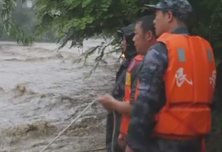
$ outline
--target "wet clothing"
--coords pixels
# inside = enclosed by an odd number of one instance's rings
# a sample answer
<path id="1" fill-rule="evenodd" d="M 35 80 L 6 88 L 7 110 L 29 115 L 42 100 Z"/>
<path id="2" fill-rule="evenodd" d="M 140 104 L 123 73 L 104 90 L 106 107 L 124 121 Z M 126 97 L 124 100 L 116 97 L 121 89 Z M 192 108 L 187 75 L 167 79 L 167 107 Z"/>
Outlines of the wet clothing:
<path id="1" fill-rule="evenodd" d="M 124 98 L 125 88 L 125 77 L 127 68 L 131 60 L 132 59 L 124 59 L 121 64 L 119 69 L 116 74 L 116 78 L 114 87 L 111 94 L 112 94 L 113 97 L 118 100 L 122 100 L 123 96 Z"/>
<path id="2" fill-rule="evenodd" d="M 127 68 L 132 59 L 137 55 L 137 53 L 133 42 L 132 39 L 134 36 L 134 32 L 135 24 L 131 24 L 125 27 L 124 27 L 117 31 L 117 34 L 122 40 L 125 39 L 127 44 L 126 49 L 126 50 L 124 53 L 125 58 L 120 67 L 116 75 L 116 80 L 115 85 L 112 92 L 112 95 L 116 100 L 121 101 L 123 100 L 125 92 L 125 84 L 126 74 Z M 108 113 L 107 117 L 106 130 L 106 144 L 107 152 L 111 152 L 112 150 L 112 139 L 114 123 L 113 113 L 111 112 L 112 113 Z M 122 152 L 124 151 L 120 149 L 118 145 L 118 137 L 120 132 L 120 128 L 121 114 L 115 112 L 116 114 L 116 120 L 115 124 L 116 124 L 115 128 L 116 128 L 115 132 L 114 147 L 114 152 Z"/>
<path id="3" fill-rule="evenodd" d="M 153 117 L 163 108 L 166 103 L 166 96 L 165 83 L 163 79 L 164 74 L 165 74 L 168 67 L 169 62 L 168 55 L 168 51 L 164 43 L 158 42 L 157 44 L 150 48 L 148 52 L 144 58 L 142 67 L 140 72 L 139 79 L 140 83 L 139 88 L 139 94 L 136 102 L 133 108 L 129 129 L 127 138 L 127 142 L 128 146 L 136 152 L 201 152 L 201 139 L 196 139 L 183 141 L 175 140 L 163 139 L 156 137 L 152 137 L 156 123 Z M 187 28 L 178 28 L 171 33 L 178 34 L 188 34 Z"/>
<path id="4" fill-rule="evenodd" d="M 124 60 L 120 67 L 119 71 L 117 73 L 116 78 L 116 82 L 112 92 L 112 96 L 117 100 L 122 101 L 124 97 L 125 91 L 125 85 L 127 68 L 130 63 L 133 59 L 127 59 L 125 60 Z M 114 123 L 113 120 L 113 113 L 111 112 L 112 113 L 108 113 L 107 117 L 106 130 L 106 144 L 107 152 L 111 152 L 112 148 L 112 139 Z M 120 133 L 121 116 L 122 115 L 117 112 L 115 112 L 116 114 L 116 126 L 114 144 L 114 152 L 124 152 L 120 147 L 119 149 L 118 141 L 118 137 Z M 138 73 L 141 66 L 141 64 L 138 64 L 134 69 L 131 74 L 132 74 L 132 91 L 131 96 L 134 96 L 136 83 L 135 83 L 138 79 Z"/>
<path id="5" fill-rule="evenodd" d="M 125 59 L 122 63 L 117 73 L 116 74 L 116 78 L 115 85 L 112 91 L 112 96 L 117 100 L 122 101 L 123 97 L 124 97 L 125 87 L 125 81 L 126 71 L 128 66 L 130 62 L 130 59 Z M 106 146 L 107 152 L 112 152 L 112 139 L 114 123 L 113 113 L 111 112 L 109 112 L 107 116 L 106 127 Z M 120 114 L 116 112 L 116 127 L 114 145 L 115 148 L 114 149 L 115 152 L 122 152 L 124 151 L 120 148 L 119 147 L 117 141 L 120 132 L 120 128 L 121 114 Z"/>

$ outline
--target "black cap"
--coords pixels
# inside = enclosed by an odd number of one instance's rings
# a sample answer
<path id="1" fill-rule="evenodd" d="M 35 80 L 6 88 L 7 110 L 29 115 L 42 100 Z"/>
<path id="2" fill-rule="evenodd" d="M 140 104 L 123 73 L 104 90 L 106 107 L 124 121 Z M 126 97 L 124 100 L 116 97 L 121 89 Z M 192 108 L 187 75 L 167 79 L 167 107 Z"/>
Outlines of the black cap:
<path id="1" fill-rule="evenodd" d="M 124 37 L 132 36 L 134 33 L 135 27 L 135 23 L 133 23 L 127 26 L 122 28 L 123 29 L 117 30 L 117 34 L 121 37 L 126 36 Z"/>
<path id="2" fill-rule="evenodd" d="M 134 45 L 133 38 L 135 34 L 134 35 L 135 27 L 135 23 L 133 23 L 129 25 L 120 29 L 121 30 L 117 30 L 117 32 L 118 36 L 122 38 L 123 37 L 125 37 L 127 43 L 127 47 L 125 52 L 124 53 L 124 54 L 127 60 L 128 59 L 129 59 L 133 57 L 137 54 L 136 49 Z"/>

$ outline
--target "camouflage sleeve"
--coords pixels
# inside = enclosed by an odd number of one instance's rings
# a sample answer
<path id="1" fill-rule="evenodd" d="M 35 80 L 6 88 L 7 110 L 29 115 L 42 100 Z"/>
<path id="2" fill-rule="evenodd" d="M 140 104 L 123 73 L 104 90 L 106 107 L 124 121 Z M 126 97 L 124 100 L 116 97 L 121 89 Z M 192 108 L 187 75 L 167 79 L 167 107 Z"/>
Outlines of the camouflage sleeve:
<path id="1" fill-rule="evenodd" d="M 165 96 L 163 76 L 167 68 L 168 64 L 168 58 L 166 46 L 162 43 L 158 43 L 151 48 L 150 48 L 148 52 L 144 58 L 142 67 L 140 73 L 139 78 L 140 82 L 139 89 L 139 94 L 133 109 L 130 123 L 127 140 L 128 146 L 136 152 L 141 152 L 146 151 L 148 143 L 153 132 L 154 126 L 155 126 L 154 115 L 164 106 L 165 102 Z"/>

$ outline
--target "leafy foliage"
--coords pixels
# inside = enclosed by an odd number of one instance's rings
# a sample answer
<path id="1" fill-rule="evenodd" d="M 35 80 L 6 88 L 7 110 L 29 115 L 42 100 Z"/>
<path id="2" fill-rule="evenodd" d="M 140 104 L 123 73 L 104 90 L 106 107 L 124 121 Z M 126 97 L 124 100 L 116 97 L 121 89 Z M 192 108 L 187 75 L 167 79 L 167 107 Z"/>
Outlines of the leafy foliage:
<path id="1" fill-rule="evenodd" d="M 198 0 L 189 0 L 193 7 L 195 12 L 194 11 L 194 15 L 191 21 L 191 33 L 202 36 L 208 40 L 209 40 L 214 49 L 215 55 L 217 58 L 222 57 L 222 51 L 221 53 L 222 48 L 222 44 L 220 40 L 222 39 L 222 29 L 221 31 L 222 23 L 222 1 L 214 0 L 209 1 L 205 0 L 200 1 Z"/>
<path id="2" fill-rule="evenodd" d="M 57 27 L 56 33 L 60 39 L 58 40 L 63 42 L 62 48 L 68 41 L 72 41 L 71 46 L 81 46 L 84 39 L 87 39 L 96 35 L 111 36 L 115 34 L 116 30 L 125 25 L 131 22 L 135 21 L 140 13 L 143 9 L 143 3 L 149 1 L 127 0 L 96 0 L 98 1 L 90 0 L 86 0 L 82 1 L 76 0 L 53 1 L 37 0 L 35 5 L 38 10 L 37 16 L 41 21 L 39 25 L 39 31 L 43 31 L 53 26 Z"/>
<path id="3" fill-rule="evenodd" d="M 80 59 L 87 59 L 89 55 L 97 51 L 101 54 L 95 59 L 96 64 L 93 70 L 93 72 L 100 62 L 103 62 L 102 58 L 106 54 L 111 52 L 104 52 L 108 50 L 106 48 L 113 43 L 115 45 L 113 52 L 120 52 L 120 48 L 116 46 L 118 46 L 115 38 L 116 30 L 133 22 L 140 16 L 144 15 L 144 3 L 148 3 L 150 1 L 146 0 L 139 1 L 137 0 L 96 0 L 98 1 L 90 0 L 86 0 L 82 1 L 78 0 L 50 1 L 40 0 L 36 0 L 35 8 L 38 9 L 37 13 L 37 17 L 40 22 L 38 29 L 39 34 L 43 33 L 48 29 L 52 27 L 56 27 L 56 33 L 58 37 L 58 42 L 61 42 L 61 47 L 64 47 L 67 43 L 71 41 L 71 47 L 76 46 L 81 47 L 84 39 L 90 38 L 94 36 L 99 36 L 105 39 L 110 37 L 114 40 L 110 41 L 105 41 L 100 45 L 90 49 L 85 52 Z"/>
<path id="4" fill-rule="evenodd" d="M 1 35 L 0 36 L 0 40 L 7 41 L 15 40 L 16 41 L 23 44 L 24 45 L 31 45 L 33 41 L 48 41 L 52 42 L 55 39 L 54 28 L 46 29 L 48 30 L 44 32 L 41 37 L 40 37 L 35 34 L 36 30 L 37 21 L 35 17 L 36 10 L 31 8 L 26 5 L 24 0 L 2 0 L 4 1 L 0 1 L 0 12 L 1 16 L 0 21 L 0 31 Z"/>
<path id="5" fill-rule="evenodd" d="M 14 37 L 14 38 L 19 44 L 20 42 L 24 44 L 24 45 L 28 45 L 32 44 L 33 40 L 34 40 L 34 36 L 32 35 L 27 35 L 26 32 L 16 25 L 15 21 L 13 17 L 13 13 L 15 9 L 16 1 L 17 0 L 1 0 L 0 2 L 0 6 L 1 24 L 1 31 L 4 32 L 9 36 Z"/>
<path id="6" fill-rule="evenodd" d="M 17 26 L 15 20 L 12 16 L 12 12 L 15 11 L 15 5 L 18 0 L 1 0 L 0 7 L 0 11 L 2 22 L 1 26 L 4 32 L 15 38 L 17 42 L 21 42 L 26 45 L 31 44 L 37 36 L 41 36 L 53 28 L 54 32 L 58 36 L 57 42 L 61 42 L 61 47 L 65 46 L 71 40 L 71 47 L 76 46 L 82 46 L 83 40 L 96 36 L 110 37 L 115 35 L 116 30 L 134 21 L 143 15 L 150 12 L 145 11 L 143 5 L 150 2 L 154 3 L 158 0 L 140 0 L 142 1 L 134 0 L 86 0 L 82 1 L 78 0 L 66 0 L 62 1 L 58 0 L 51 1 L 39 0 L 33 0 L 34 4 L 34 10 L 36 10 L 36 16 L 39 22 L 36 30 L 35 28 L 35 35 L 32 35 L 26 31 L 22 30 L 22 28 Z M 210 2 L 207 0 L 189 0 L 195 11 L 195 13 L 190 26 L 192 33 L 200 35 L 208 39 L 213 46 L 216 56 L 222 56 L 221 50 L 222 48 L 222 43 L 219 41 L 222 37 L 222 31 L 220 30 L 222 25 L 222 2 L 217 0 L 211 0 Z M 26 0 L 20 0 L 23 2 Z M 18 21 L 22 23 L 22 20 Z"/>
<path id="7" fill-rule="evenodd" d="M 67 44 L 67 42 L 71 41 L 71 47 L 76 46 L 82 46 L 83 40 L 96 36 L 110 37 L 115 35 L 116 30 L 134 21 L 139 17 L 150 12 L 144 10 L 143 4 L 151 2 L 154 3 L 159 0 L 96 0 L 86 0 L 82 1 L 78 0 L 62 0 L 64 1 L 56 0 L 51 1 L 41 0 L 33 0 L 34 4 L 34 10 L 36 10 L 36 16 L 39 22 L 36 30 L 35 28 L 35 35 L 32 35 L 26 31 L 22 30 L 22 28 L 17 26 L 15 20 L 12 16 L 13 11 L 15 11 L 14 7 L 17 2 L 23 2 L 27 0 L 0 0 L 0 11 L 2 23 L 1 28 L 5 33 L 15 38 L 17 42 L 21 42 L 26 45 L 30 44 L 39 36 L 53 29 L 54 33 L 58 36 L 57 42 L 60 42 L 62 47 Z M 222 33 L 221 28 L 222 24 L 222 2 L 217 0 L 207 1 L 209 0 L 189 0 L 195 11 L 190 27 L 193 34 L 201 35 L 210 41 L 215 51 L 216 57 L 222 56 L 221 50 L 222 46 L 220 39 L 222 39 Z M 22 23 L 22 20 L 18 21 Z"/>

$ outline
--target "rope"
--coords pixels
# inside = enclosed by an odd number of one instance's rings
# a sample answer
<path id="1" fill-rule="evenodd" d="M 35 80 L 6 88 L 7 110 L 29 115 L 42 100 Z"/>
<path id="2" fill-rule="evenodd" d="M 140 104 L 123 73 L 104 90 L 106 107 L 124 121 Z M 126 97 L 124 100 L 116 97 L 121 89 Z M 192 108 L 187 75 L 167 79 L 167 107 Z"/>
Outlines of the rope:
<path id="1" fill-rule="evenodd" d="M 52 144 L 64 133 L 79 119 L 93 104 L 98 100 L 96 99 L 94 100 L 80 113 L 69 125 L 56 136 L 48 145 L 43 148 L 40 152 L 44 152 L 47 148 L 49 148 L 51 144 Z"/>

